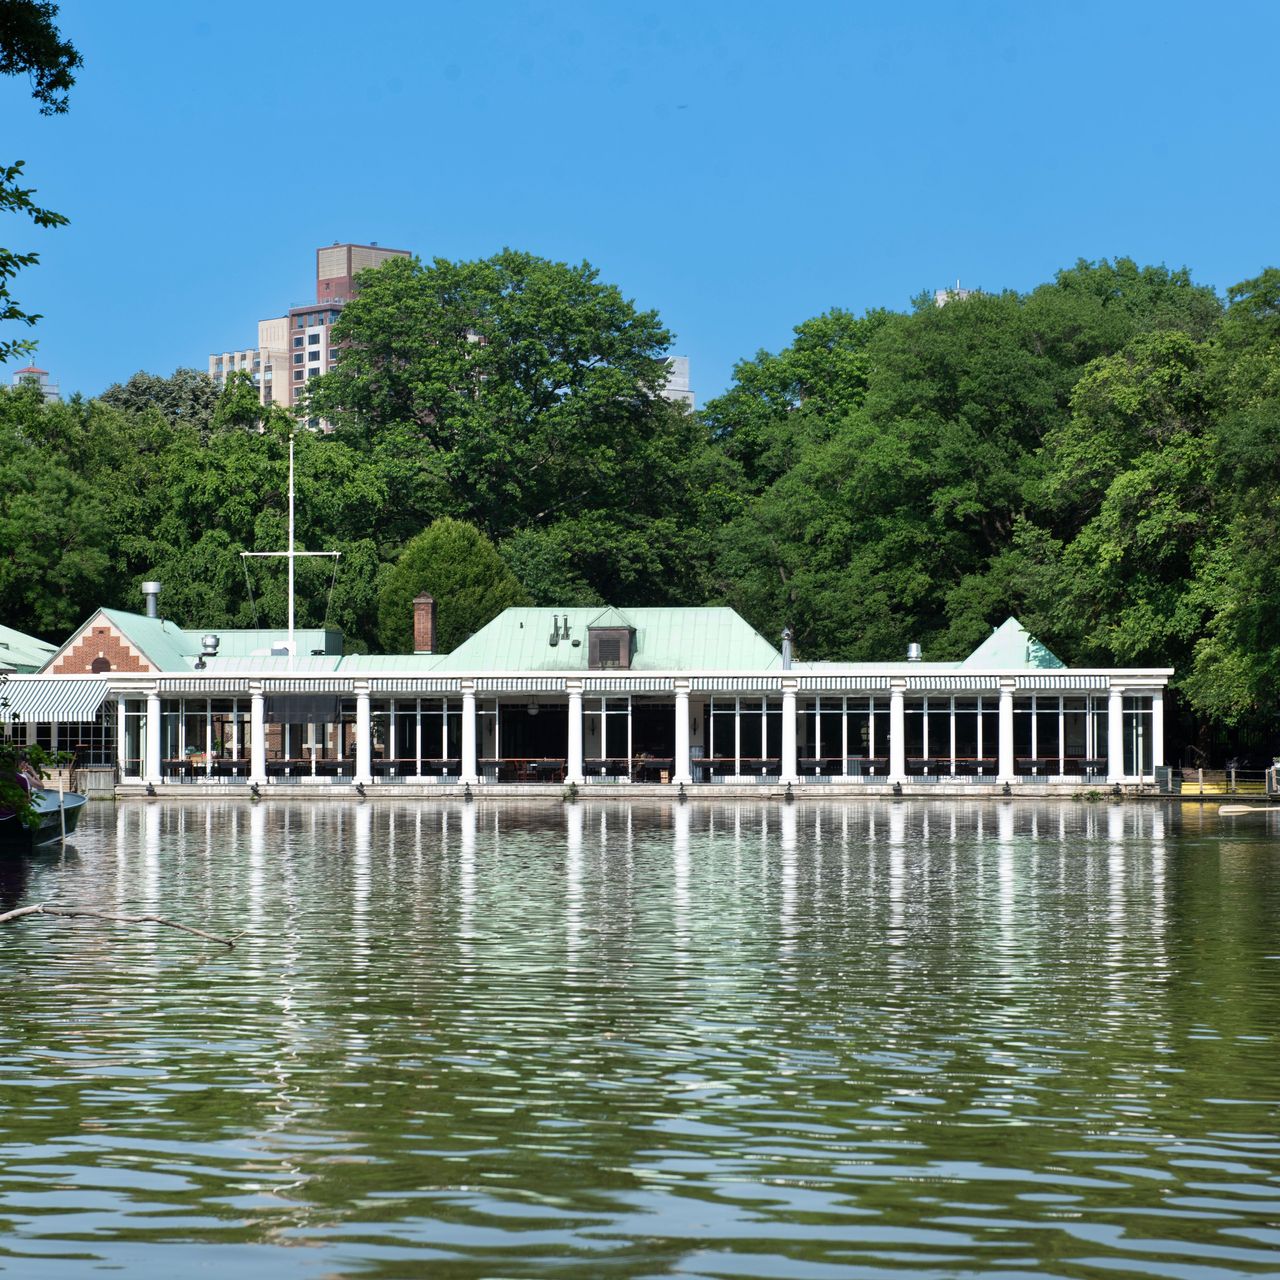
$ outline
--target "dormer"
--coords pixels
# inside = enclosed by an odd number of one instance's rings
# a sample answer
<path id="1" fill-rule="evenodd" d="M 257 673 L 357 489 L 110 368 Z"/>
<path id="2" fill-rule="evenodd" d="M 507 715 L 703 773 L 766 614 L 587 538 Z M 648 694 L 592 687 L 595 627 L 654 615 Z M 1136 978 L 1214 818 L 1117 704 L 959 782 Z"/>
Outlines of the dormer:
<path id="1" fill-rule="evenodd" d="M 630 668 L 634 649 L 635 629 L 617 609 L 606 609 L 588 624 L 588 668 L 595 670 L 625 670 Z"/>

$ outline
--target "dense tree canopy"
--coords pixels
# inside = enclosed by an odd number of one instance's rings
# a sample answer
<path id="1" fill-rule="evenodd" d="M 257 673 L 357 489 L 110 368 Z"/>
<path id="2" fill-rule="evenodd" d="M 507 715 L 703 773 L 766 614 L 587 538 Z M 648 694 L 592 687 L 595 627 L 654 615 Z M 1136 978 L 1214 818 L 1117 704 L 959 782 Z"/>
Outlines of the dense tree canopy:
<path id="1" fill-rule="evenodd" d="M 656 316 L 636 310 L 591 270 L 506 252 L 479 264 L 395 260 L 367 275 L 338 327 L 339 368 L 315 383 L 314 408 L 338 429 L 297 435 L 298 541 L 343 553 L 336 577 L 328 560 L 299 565 L 299 621 L 341 627 L 351 648 L 408 648 L 412 597 L 424 588 L 438 598 L 441 647 L 452 647 L 506 604 L 731 603 L 768 636 L 791 624 L 803 658 L 874 658 L 899 654 L 915 639 L 936 659 L 960 657 L 1012 612 L 1068 661 L 1175 666 L 1176 731 L 1218 753 L 1276 741 L 1280 714 L 1280 270 L 1268 269 L 1219 298 L 1182 272 L 1118 261 L 1076 264 L 1029 293 L 978 294 L 900 312 L 828 312 L 799 324 L 789 347 L 741 362 L 731 387 L 696 416 L 661 399 L 668 338 Z M 32 388 L 0 393 L 0 617 L 57 641 L 99 603 L 139 608 L 138 582 L 160 577 L 164 613 L 193 626 L 280 624 L 285 612 L 283 567 L 238 553 L 284 547 L 288 422 L 236 378 L 220 393 L 203 374 L 180 370 L 168 379 L 140 373 L 96 400 L 46 406 Z"/>
<path id="2" fill-rule="evenodd" d="M 640 312 L 588 265 L 571 266 L 507 250 L 484 261 L 456 263 L 394 259 L 363 277 L 360 294 L 346 307 L 332 335 L 342 353 L 336 370 L 312 383 L 311 410 L 338 425 L 337 438 L 370 454 L 397 496 L 385 526 L 402 542 L 442 514 L 472 522 L 496 543 L 509 539 L 527 588 L 539 599 L 568 588 L 579 598 L 627 595 L 637 603 L 673 599 L 672 567 L 689 549 L 689 534 L 664 518 L 692 503 L 690 460 L 703 439 L 702 429 L 661 396 L 670 337 L 653 312 Z M 568 579 L 562 570 L 565 553 L 575 562 Z"/>

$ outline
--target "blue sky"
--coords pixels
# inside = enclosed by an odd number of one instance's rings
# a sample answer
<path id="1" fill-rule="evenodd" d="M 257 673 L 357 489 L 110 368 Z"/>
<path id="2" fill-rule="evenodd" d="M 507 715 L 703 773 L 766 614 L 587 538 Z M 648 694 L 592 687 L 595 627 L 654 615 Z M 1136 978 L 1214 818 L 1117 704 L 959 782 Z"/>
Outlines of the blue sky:
<path id="1" fill-rule="evenodd" d="M 59 22 L 86 59 L 66 117 L 41 118 L 22 80 L 0 82 L 0 158 L 23 158 L 41 201 L 71 217 L 71 227 L 43 234 L 11 217 L 0 220 L 0 242 L 43 255 L 13 286 L 20 303 L 43 314 L 37 359 L 69 390 L 93 394 L 140 368 L 160 373 L 254 341 L 256 320 L 313 296 L 313 248 L 337 240 L 373 241 L 447 259 L 485 256 L 505 245 L 568 261 L 588 260 L 642 306 L 657 308 L 689 356 L 699 402 L 725 388 L 738 358 L 786 344 L 793 325 L 828 308 L 906 307 L 915 294 L 951 283 L 1026 290 L 1080 257 L 1123 256 L 1181 267 L 1220 289 L 1279 261 L 1276 102 L 1269 62 L 1280 28 L 1280 5 L 1257 3 L 916 3 L 456 4 L 401 3 L 284 5 L 65 0 Z"/>

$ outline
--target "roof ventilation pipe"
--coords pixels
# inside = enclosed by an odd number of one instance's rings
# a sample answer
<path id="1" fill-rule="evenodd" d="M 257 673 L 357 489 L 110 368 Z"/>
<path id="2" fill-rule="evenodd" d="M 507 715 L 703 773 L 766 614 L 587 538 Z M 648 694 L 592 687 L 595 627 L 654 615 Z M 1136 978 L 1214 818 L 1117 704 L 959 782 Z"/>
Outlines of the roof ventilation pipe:
<path id="1" fill-rule="evenodd" d="M 908 644 L 907 653 L 907 660 L 910 662 L 918 662 L 922 661 L 922 648 L 919 642 L 912 642 Z"/>
<path id="2" fill-rule="evenodd" d="M 161 590 L 161 583 L 157 581 L 143 581 L 141 590 L 146 602 L 146 616 L 150 618 L 158 618 L 158 596 Z"/>
<path id="3" fill-rule="evenodd" d="M 790 670 L 792 666 L 793 650 L 793 633 L 790 627 L 786 627 L 781 635 L 781 665 L 783 670 Z"/>

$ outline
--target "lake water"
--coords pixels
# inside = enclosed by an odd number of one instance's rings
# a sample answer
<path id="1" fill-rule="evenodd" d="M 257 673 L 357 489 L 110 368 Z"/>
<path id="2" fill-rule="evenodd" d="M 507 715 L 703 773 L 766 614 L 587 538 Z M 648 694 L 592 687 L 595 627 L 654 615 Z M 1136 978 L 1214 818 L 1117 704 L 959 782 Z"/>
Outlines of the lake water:
<path id="1" fill-rule="evenodd" d="M 92 805 L 72 848 L 2 867 L 0 908 L 43 900 L 163 914 L 217 932 L 248 931 L 232 952 L 170 930 L 40 918 L 0 926 L 0 1274 L 64 1280 L 123 1270 L 131 1277 L 813 1277 L 1215 1277 L 1280 1274 L 1280 814 L 1221 821 L 1211 809 L 1048 802 L 543 805 L 276 802 Z"/>

